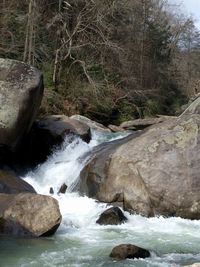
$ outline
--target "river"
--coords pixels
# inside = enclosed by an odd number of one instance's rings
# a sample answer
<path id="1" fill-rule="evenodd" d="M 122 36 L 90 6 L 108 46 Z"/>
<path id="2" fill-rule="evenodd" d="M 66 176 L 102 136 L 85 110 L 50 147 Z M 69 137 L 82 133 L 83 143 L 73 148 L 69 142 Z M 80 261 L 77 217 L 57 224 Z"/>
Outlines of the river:
<path id="1" fill-rule="evenodd" d="M 99 216 L 108 206 L 98 202 L 85 196 L 80 196 L 78 192 L 73 192 L 74 187 L 78 181 L 80 172 L 90 156 L 90 153 L 98 144 L 122 137 L 121 135 L 100 134 L 94 131 L 92 141 L 88 145 L 79 138 L 69 138 L 68 136 L 62 146 L 56 149 L 46 162 L 25 174 L 22 178 L 34 186 L 38 193 L 49 195 L 49 190 L 51 186 L 55 192 L 53 196 L 58 200 L 62 216 L 62 223 L 54 236 L 46 238 L 31 239 L 15 238 L 0 238 L 0 267 L 112 267 L 161 267 L 178 266 L 200 262 L 200 221 L 177 218 L 166 218 L 162 217 L 146 218 L 139 215 L 131 215 L 125 211 L 125 214 L 128 219 L 127 223 L 117 226 L 100 226 L 95 223 Z M 129 259 L 122 261 L 117 261 L 109 258 L 109 254 L 114 246 L 124 243 L 131 243 L 149 249 L 152 257 L 144 259 Z M 68 186 L 66 194 L 57 194 L 59 187 L 65 182 Z M 83 161 L 83 155 L 88 155 Z"/>

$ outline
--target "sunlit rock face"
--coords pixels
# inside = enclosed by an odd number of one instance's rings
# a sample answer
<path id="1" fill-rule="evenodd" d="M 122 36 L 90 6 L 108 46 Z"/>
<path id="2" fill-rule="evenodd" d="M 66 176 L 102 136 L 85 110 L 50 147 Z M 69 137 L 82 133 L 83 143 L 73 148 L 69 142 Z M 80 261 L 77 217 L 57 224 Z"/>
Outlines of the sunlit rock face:
<path id="1" fill-rule="evenodd" d="M 0 235 L 13 236 L 31 236 L 35 237 L 44 236 L 48 236 L 54 234 L 61 222 L 61 216 L 57 200 L 51 197 L 47 196 L 29 193 L 20 193 L 18 194 L 0 194 Z"/>
<path id="2" fill-rule="evenodd" d="M 111 144 L 111 146 L 102 150 L 94 156 L 82 172 L 79 188 L 82 192 L 101 201 L 111 203 L 116 201 L 122 202 L 125 210 L 142 214 L 148 216 L 162 215 L 171 216 L 180 216 L 184 218 L 195 219 L 200 219 L 200 196 L 199 192 L 200 188 L 199 170 L 200 162 L 200 115 L 196 114 L 190 114 L 152 126 L 140 134 L 121 144 Z"/>

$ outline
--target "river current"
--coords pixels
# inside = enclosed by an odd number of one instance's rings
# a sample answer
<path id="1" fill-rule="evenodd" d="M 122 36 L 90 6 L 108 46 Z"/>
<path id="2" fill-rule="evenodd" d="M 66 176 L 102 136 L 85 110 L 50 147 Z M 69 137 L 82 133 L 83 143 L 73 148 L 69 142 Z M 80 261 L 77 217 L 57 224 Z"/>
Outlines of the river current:
<path id="1" fill-rule="evenodd" d="M 48 195 L 51 186 L 55 192 L 53 196 L 58 200 L 62 216 L 62 223 L 54 236 L 46 238 L 30 239 L 16 238 L 18 239 L 6 238 L 0 239 L 0 267 L 112 267 L 167 267 L 172 266 L 176 267 L 196 262 L 200 262 L 200 221 L 177 218 L 166 218 L 162 217 L 148 218 L 137 215 L 131 215 L 125 211 L 125 214 L 128 219 L 127 223 L 117 226 L 100 226 L 95 223 L 99 216 L 108 206 L 85 196 L 80 196 L 78 192 L 73 192 L 74 187 L 78 181 L 80 172 L 90 156 L 90 152 L 98 145 L 104 142 L 123 137 L 123 135 L 105 134 L 93 132 L 93 137 L 90 143 L 87 144 L 78 138 L 67 137 L 61 147 L 57 148 L 47 161 L 28 173 L 22 177 L 34 187 L 38 193 Z M 117 261 L 108 257 L 113 247 L 123 243 L 131 243 L 149 249 L 152 257 L 144 259 L 129 259 L 122 261 Z M 66 194 L 57 194 L 59 187 L 65 182 L 68 186 Z"/>

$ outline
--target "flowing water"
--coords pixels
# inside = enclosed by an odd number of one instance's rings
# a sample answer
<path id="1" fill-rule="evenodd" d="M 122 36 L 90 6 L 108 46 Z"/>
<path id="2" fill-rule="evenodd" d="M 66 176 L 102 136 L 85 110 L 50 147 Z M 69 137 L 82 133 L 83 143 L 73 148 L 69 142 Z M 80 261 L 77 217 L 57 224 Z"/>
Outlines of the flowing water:
<path id="1" fill-rule="evenodd" d="M 53 153 L 46 162 L 27 174 L 23 177 L 26 181 L 33 185 L 38 193 L 49 195 L 49 190 L 51 186 L 55 192 L 54 196 L 59 202 L 60 208 L 62 215 L 62 223 L 54 236 L 48 238 L 28 239 L 7 239 L 9 238 L 0 239 L 0 267 L 73 267 L 127 267 L 131 266 L 144 267 L 156 267 L 179 266 L 189 264 L 196 262 L 200 262 L 200 221 L 185 220 L 180 218 L 162 218 L 164 217 L 147 218 L 137 215 L 131 215 L 125 212 L 128 222 L 119 226 L 100 226 L 95 223 L 98 217 L 108 206 L 98 202 L 85 196 L 81 196 L 76 192 L 72 192 L 75 184 L 78 182 L 80 172 L 90 156 L 90 152 L 94 147 L 103 142 L 122 137 L 107 134 L 101 135 L 94 133 L 92 141 L 88 144 L 77 138 L 67 138 L 62 146 Z M 149 249 L 151 253 L 151 257 L 146 259 L 129 259 L 122 261 L 116 261 L 109 258 L 109 254 L 114 246 L 123 243 L 131 243 Z M 56 194 L 59 188 L 65 182 L 68 186 L 66 194 Z"/>

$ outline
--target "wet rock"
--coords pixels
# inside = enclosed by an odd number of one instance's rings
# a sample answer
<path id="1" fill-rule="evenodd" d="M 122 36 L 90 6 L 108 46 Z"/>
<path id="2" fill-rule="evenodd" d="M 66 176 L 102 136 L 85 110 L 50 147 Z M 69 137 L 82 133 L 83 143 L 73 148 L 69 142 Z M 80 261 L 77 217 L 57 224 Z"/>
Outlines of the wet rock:
<path id="1" fill-rule="evenodd" d="M 0 194 L 0 235 L 17 236 L 30 236 L 34 237 L 45 236 L 49 236 L 55 233 L 61 222 L 61 216 L 57 200 L 51 197 L 47 196 L 40 195 L 28 193 L 22 193 L 18 194 Z"/>
<path id="2" fill-rule="evenodd" d="M 32 193 L 36 193 L 36 192 L 33 187 L 19 177 L 18 177 L 13 173 L 9 171 L 1 170 L 0 171 L 0 193 L 11 194 L 21 193 L 23 192 Z"/>
<path id="3" fill-rule="evenodd" d="M 63 183 L 58 192 L 58 194 L 63 193 L 61 194 L 65 194 L 68 187 L 67 186 L 65 183 Z"/>
<path id="4" fill-rule="evenodd" d="M 96 222 L 97 224 L 104 225 L 116 225 L 124 223 L 128 220 L 127 219 L 124 215 L 122 211 L 117 207 L 111 207 L 105 211 L 100 215 L 98 220 Z"/>
<path id="5" fill-rule="evenodd" d="M 8 59 L 2 59 L 1 57 L 0 62 L 0 158 L 4 158 L 4 156 L 16 150 L 19 146 L 22 139 L 29 131 L 35 118 L 41 102 L 43 93 L 43 81 L 41 73 L 36 69 L 22 62 L 17 61 Z"/>
<path id="6" fill-rule="evenodd" d="M 54 194 L 54 191 L 52 187 L 50 187 L 49 193 L 52 194 Z"/>
<path id="7" fill-rule="evenodd" d="M 131 244 L 122 244 L 113 248 L 112 253 L 111 251 L 110 257 L 114 258 L 115 259 L 122 260 L 128 258 L 143 258 L 150 257 L 150 252 L 147 250 Z"/>

